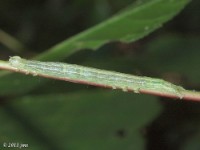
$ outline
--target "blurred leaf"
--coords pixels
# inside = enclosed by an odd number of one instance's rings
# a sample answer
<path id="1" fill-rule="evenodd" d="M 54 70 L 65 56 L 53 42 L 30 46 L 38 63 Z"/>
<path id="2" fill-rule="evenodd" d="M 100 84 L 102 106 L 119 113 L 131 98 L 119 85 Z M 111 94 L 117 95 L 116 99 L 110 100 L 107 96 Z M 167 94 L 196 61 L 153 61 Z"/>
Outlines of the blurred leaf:
<path id="1" fill-rule="evenodd" d="M 0 88 L 1 89 L 0 94 L 6 96 L 13 96 L 17 93 L 18 94 L 25 93 L 30 91 L 36 87 L 37 87 L 39 83 L 40 85 L 46 81 L 48 80 L 46 79 L 35 78 L 32 76 L 27 76 L 23 74 L 16 73 L 14 74 L 10 74 L 1 77 Z M 22 79 L 23 81 L 22 83 L 21 81 Z M 30 86 L 31 84 L 31 88 Z M 23 86 L 22 84 L 23 83 Z"/>
<path id="2" fill-rule="evenodd" d="M 5 142 L 14 141 L 18 141 L 22 143 L 28 143 L 31 149 L 44 149 L 45 146 L 47 150 L 50 146 L 58 149 L 70 149 L 77 150 L 81 149 L 110 150 L 133 149 L 142 150 L 145 146 L 145 140 L 140 131 L 144 127 L 154 120 L 154 118 L 161 112 L 161 106 L 155 98 L 150 96 L 138 95 L 131 93 L 126 93 L 113 91 L 109 92 L 101 91 L 97 92 L 94 91 L 90 92 L 83 92 L 74 94 L 54 95 L 28 96 L 11 102 L 13 104 L 5 104 L 4 108 L 0 110 L 0 120 L 1 124 L 0 133 L 0 141 Z"/>
<path id="3" fill-rule="evenodd" d="M 161 37 L 160 37 L 151 42 L 147 47 L 148 51 L 148 53 L 147 53 L 143 64 L 144 64 L 147 70 L 149 69 L 158 71 L 163 72 L 174 72 L 179 73 L 186 76 L 188 78 L 194 82 L 200 82 L 200 60 L 199 58 L 200 54 L 200 50 L 199 52 L 200 47 L 199 43 L 200 39 L 199 37 L 182 37 L 174 35 L 165 36 Z"/>
<path id="4" fill-rule="evenodd" d="M 131 5 L 122 12 L 107 20 L 71 38 L 58 44 L 49 50 L 38 56 L 36 58 L 40 60 L 61 60 L 65 58 L 71 54 L 79 50 L 87 48 L 95 49 L 104 44 L 111 41 L 122 41 L 126 42 L 135 41 L 147 35 L 159 27 L 174 16 L 181 10 L 183 9 L 185 5 L 190 1 L 188 0 L 181 0 L 177 1 L 171 0 L 145 0 L 141 1 L 138 1 L 132 5 Z"/>
<path id="5" fill-rule="evenodd" d="M 139 1 L 133 5 L 129 6 L 127 9 L 108 20 L 69 39 L 58 44 L 49 50 L 40 55 L 35 58 L 45 60 L 61 60 L 65 58 L 71 54 L 79 50 L 86 48 L 91 48 L 96 49 L 101 45 L 109 41 L 118 40 L 126 42 L 134 41 L 139 39 L 143 37 L 161 26 L 162 24 L 170 19 L 178 13 L 190 0 L 181 0 L 177 1 L 171 0 L 150 0 L 146 1 Z M 0 81 L 0 87 L 3 87 L 5 89 L 0 88 L 0 95 L 12 93 L 13 94 L 25 93 L 33 89 L 37 84 L 37 82 L 31 81 L 28 84 L 24 82 L 24 77 L 16 77 L 10 73 L 9 77 L 4 77 L 6 78 L 1 77 L 1 80 L 4 80 L 3 85 Z M 11 84 L 13 80 L 18 82 L 18 84 Z M 31 77 L 25 77 L 29 80 L 31 80 Z M 20 90 L 12 90 L 14 89 L 18 89 L 20 84 Z M 40 83 L 43 83 L 42 78 Z M 8 89 L 10 85 L 12 88 Z"/>

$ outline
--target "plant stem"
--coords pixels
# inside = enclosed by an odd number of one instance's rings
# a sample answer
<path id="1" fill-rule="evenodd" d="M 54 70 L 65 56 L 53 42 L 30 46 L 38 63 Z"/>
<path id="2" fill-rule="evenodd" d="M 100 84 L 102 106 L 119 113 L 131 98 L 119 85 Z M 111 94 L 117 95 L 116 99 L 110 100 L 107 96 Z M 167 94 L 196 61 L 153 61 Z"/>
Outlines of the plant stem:
<path id="1" fill-rule="evenodd" d="M 182 90 L 184 91 L 180 91 L 183 96 L 182 99 L 187 100 L 199 101 L 200 103 L 200 92 L 188 90 Z M 160 92 L 161 91 L 154 90 L 150 89 L 152 90 L 139 90 L 140 93 L 148 94 L 158 96 L 166 97 L 176 99 L 178 99 L 177 95 L 176 95 L 172 93 L 166 93 L 168 92 L 164 93 Z M 4 61 L 0 61 L 0 69 L 5 70 L 16 72 L 27 74 L 27 72 L 25 71 L 19 70 L 14 67 L 11 66 L 8 62 Z M 106 85 L 103 85 L 93 84 L 89 82 L 84 82 L 84 83 L 77 80 L 77 82 L 75 83 L 86 84 L 93 85 L 102 87 L 111 88 L 113 88 Z M 54 77 L 56 76 L 49 75 L 37 74 L 38 76 L 42 76 L 42 77 L 55 79 L 60 80 L 65 80 L 66 82 L 66 79 L 58 78 Z M 30 74 L 31 74 L 35 75 L 34 74 L 30 72 Z"/>

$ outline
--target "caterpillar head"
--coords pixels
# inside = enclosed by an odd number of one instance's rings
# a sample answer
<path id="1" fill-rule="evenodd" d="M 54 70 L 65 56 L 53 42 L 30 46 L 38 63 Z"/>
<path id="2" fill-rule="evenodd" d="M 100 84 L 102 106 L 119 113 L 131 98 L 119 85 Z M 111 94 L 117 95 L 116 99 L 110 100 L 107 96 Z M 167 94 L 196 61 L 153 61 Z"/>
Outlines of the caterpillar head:
<path id="1" fill-rule="evenodd" d="M 23 61 L 24 61 L 21 57 L 17 56 L 12 56 L 14 57 L 10 57 L 9 62 L 11 66 L 18 68 L 19 67 L 23 67 L 24 65 Z"/>

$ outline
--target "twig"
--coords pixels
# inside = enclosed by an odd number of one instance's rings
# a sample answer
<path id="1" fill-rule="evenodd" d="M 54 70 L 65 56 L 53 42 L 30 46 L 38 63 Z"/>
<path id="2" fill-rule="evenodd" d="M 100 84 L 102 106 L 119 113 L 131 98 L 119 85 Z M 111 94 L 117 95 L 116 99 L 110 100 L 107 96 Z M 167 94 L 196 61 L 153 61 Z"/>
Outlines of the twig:
<path id="1" fill-rule="evenodd" d="M 93 82 L 85 82 L 77 80 L 72 80 L 64 78 L 58 78 L 54 76 L 50 75 L 43 74 L 41 73 L 37 73 L 37 76 L 45 77 L 46 78 L 50 78 L 58 80 L 63 80 L 77 83 L 84 84 L 92 85 L 102 87 L 109 88 L 113 88 L 113 87 L 108 85 L 102 84 L 97 84 Z M 153 95 L 158 96 L 167 97 L 175 99 L 179 99 L 180 97 L 175 94 L 166 92 L 164 93 L 159 91 L 155 89 L 156 90 L 150 89 L 146 90 L 140 90 L 137 92 L 141 93 Z M 200 92 L 188 90 L 183 90 L 181 91 L 180 91 L 182 95 L 182 99 L 187 100 L 199 101 L 200 103 Z M 28 72 L 25 70 L 20 70 L 10 65 L 8 62 L 4 61 L 0 61 L 0 69 L 5 70 L 16 72 L 22 73 L 26 74 L 31 74 L 35 76 L 36 74 L 33 72 Z M 132 91 L 130 90 L 128 89 L 128 91 Z"/>

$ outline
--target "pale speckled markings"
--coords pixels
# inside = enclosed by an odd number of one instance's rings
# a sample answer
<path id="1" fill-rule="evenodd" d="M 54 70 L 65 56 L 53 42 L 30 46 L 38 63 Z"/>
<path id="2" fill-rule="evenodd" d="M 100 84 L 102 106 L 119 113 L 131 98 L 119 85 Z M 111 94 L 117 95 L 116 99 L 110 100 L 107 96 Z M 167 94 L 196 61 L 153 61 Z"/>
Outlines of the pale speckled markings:
<path id="1" fill-rule="evenodd" d="M 55 62 L 48 62 L 34 61 L 23 59 L 18 56 L 13 56 L 15 57 L 10 57 L 9 61 L 12 66 L 19 70 L 26 72 L 28 74 L 39 75 L 37 74 L 50 76 L 52 77 L 65 79 L 76 81 L 74 80 L 82 81 L 86 83 L 96 84 L 108 86 L 113 88 L 114 89 L 121 89 L 124 91 L 132 90 L 137 93 L 141 90 L 154 90 L 161 93 L 170 93 L 179 97 L 180 98 L 184 97 L 181 93 L 184 89 L 181 87 L 170 83 L 161 79 L 158 79 L 146 77 L 142 77 L 120 73 L 112 71 L 108 71 L 104 70 L 81 66 L 70 64 Z"/>

